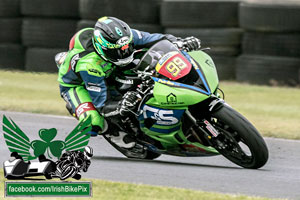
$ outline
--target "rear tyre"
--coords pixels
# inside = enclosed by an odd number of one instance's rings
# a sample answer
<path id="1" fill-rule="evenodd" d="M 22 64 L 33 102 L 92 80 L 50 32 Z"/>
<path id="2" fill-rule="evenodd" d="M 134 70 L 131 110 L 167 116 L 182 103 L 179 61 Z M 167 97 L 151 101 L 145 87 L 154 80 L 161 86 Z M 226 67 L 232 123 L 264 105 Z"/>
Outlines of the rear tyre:
<path id="1" fill-rule="evenodd" d="M 224 106 L 212 114 L 212 123 L 216 129 L 220 132 L 216 139 L 215 148 L 225 157 L 234 163 L 240 166 L 245 168 L 256 169 L 261 167 L 265 165 L 268 159 L 268 151 L 267 146 L 263 138 L 252 124 L 245 118 L 235 110 L 228 106 Z"/>

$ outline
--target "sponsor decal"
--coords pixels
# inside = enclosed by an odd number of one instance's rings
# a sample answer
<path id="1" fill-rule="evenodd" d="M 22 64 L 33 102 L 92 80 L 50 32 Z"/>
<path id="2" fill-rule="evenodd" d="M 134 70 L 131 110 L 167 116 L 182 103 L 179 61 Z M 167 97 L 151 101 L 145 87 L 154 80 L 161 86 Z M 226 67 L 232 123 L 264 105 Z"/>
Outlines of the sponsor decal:
<path id="1" fill-rule="evenodd" d="M 121 46 L 123 46 L 129 43 L 129 37 L 127 36 L 123 36 L 125 37 L 120 38 L 116 43 Z"/>
<path id="2" fill-rule="evenodd" d="M 115 27 L 116 32 L 119 36 L 123 36 L 123 34 L 121 30 L 117 27 Z"/>
<path id="3" fill-rule="evenodd" d="M 158 82 L 160 83 L 169 85 L 173 86 L 176 85 L 172 82 L 167 80 L 159 79 Z"/>
<path id="4" fill-rule="evenodd" d="M 92 110 L 96 110 L 94 106 L 91 102 L 85 102 L 87 103 L 83 103 L 81 104 L 77 107 L 75 113 L 76 111 L 76 116 L 78 117 L 82 114 L 88 111 Z"/>
<path id="5" fill-rule="evenodd" d="M 162 65 L 166 62 L 164 61 L 166 61 L 172 56 L 175 54 L 177 54 L 177 52 L 170 52 L 166 54 L 159 60 L 159 64 Z"/>
<path id="6" fill-rule="evenodd" d="M 171 94 L 167 95 L 167 102 L 170 103 L 177 103 L 177 99 L 176 95 L 172 94 L 174 93 L 169 93 Z"/>
<path id="7" fill-rule="evenodd" d="M 213 67 L 215 67 L 213 62 L 210 60 L 208 59 L 204 62 L 211 67 L 215 68 Z"/>
<path id="8" fill-rule="evenodd" d="M 177 98 L 175 94 L 171 93 L 166 96 L 166 101 L 168 102 L 161 102 L 162 105 L 171 105 L 180 104 L 184 104 L 184 102 L 177 102 Z"/>
<path id="9" fill-rule="evenodd" d="M 97 92 L 101 92 L 101 88 L 99 86 L 89 85 L 87 86 L 87 90 Z"/>
<path id="10" fill-rule="evenodd" d="M 204 122 L 206 125 L 206 127 L 213 136 L 216 137 L 220 134 L 219 133 L 207 120 L 204 120 Z"/>
<path id="11" fill-rule="evenodd" d="M 73 56 L 70 63 L 71 63 L 71 67 L 73 71 L 75 71 L 75 67 L 77 63 L 77 62 L 80 58 L 79 59 L 79 54 L 77 54 Z"/>
<path id="12" fill-rule="evenodd" d="M 178 123 L 180 118 L 181 117 L 177 118 L 178 113 L 173 113 L 176 111 L 174 110 L 166 110 L 153 107 L 146 105 L 143 108 L 143 115 L 144 119 L 149 118 L 155 119 L 157 124 L 162 125 L 174 125 Z M 178 110 L 178 111 L 182 112 L 179 110 Z"/>
<path id="13" fill-rule="evenodd" d="M 125 84 L 133 84 L 133 80 L 127 80 L 121 79 L 117 77 L 114 79 L 118 82 Z"/>
<path id="14" fill-rule="evenodd" d="M 93 65 L 89 65 L 88 64 L 87 69 L 88 74 L 99 77 L 105 76 L 105 74 L 100 71 L 92 66 Z"/>

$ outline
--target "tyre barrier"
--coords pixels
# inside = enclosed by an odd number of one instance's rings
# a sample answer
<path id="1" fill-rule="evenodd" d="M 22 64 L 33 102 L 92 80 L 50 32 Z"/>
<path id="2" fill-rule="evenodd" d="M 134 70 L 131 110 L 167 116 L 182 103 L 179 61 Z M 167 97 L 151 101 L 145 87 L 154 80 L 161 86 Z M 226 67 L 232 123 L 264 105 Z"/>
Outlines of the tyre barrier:
<path id="1" fill-rule="evenodd" d="M 290 0 L 284 0 L 286 1 L 278 0 L 253 0 L 249 1 L 242 2 L 239 8 L 239 21 L 241 27 L 247 30 L 258 31 L 279 32 L 283 32 L 300 31 L 300 25 L 299 21 L 300 17 L 300 1 Z"/>
<path id="2" fill-rule="evenodd" d="M 243 37 L 242 44 L 242 49 L 243 53 L 248 54 L 268 55 L 277 56 L 296 57 L 300 57 L 300 32 L 296 33 L 277 33 L 255 32 L 246 32 Z"/>
<path id="3" fill-rule="evenodd" d="M 181 37 L 183 38 L 191 36 L 195 36 L 201 40 L 201 46 L 204 48 L 209 47 L 212 49 L 208 52 L 212 55 L 234 56 L 239 54 L 240 52 L 240 45 L 243 31 L 241 30 L 243 29 L 235 28 L 213 28 L 215 29 L 209 28 L 184 28 L 186 29 L 180 28 L 166 28 L 165 33 L 171 34 L 177 37 Z"/>
<path id="4" fill-rule="evenodd" d="M 300 2 L 292 0 L 281 1 L 277 0 L 267 0 L 263 1 L 257 0 L 252 0 L 250 1 L 245 1 L 240 4 L 239 12 L 240 26 L 246 30 L 242 40 L 242 50 L 243 54 L 237 59 L 237 68 L 236 75 L 238 81 L 245 81 L 250 83 L 274 85 L 282 84 L 287 85 L 299 85 L 300 55 L 300 24 L 298 19 L 300 19 Z"/>
<path id="5" fill-rule="evenodd" d="M 178 36 L 183 38 L 188 37 L 192 35 L 200 39 L 202 44 L 210 46 L 235 46 L 240 45 L 243 32 L 243 30 L 239 28 L 168 28 L 168 26 L 165 30 L 165 33 L 173 34 L 174 36 Z"/>
<path id="6" fill-rule="evenodd" d="M 16 17 L 20 16 L 20 0 L 0 0 L 0 17 Z"/>
<path id="7" fill-rule="evenodd" d="M 142 24 L 132 23 L 128 23 L 128 24 L 131 28 L 152 33 L 162 33 L 163 31 L 163 30 L 162 26 L 154 24 Z M 95 26 L 96 20 L 82 20 L 78 21 L 76 30 L 78 31 L 84 28 L 93 28 Z"/>
<path id="8" fill-rule="evenodd" d="M 70 40 L 74 34 L 76 30 L 77 20 L 59 19 L 44 19 L 28 18 L 23 19 L 22 34 L 22 42 L 24 46 L 31 47 L 35 47 L 58 48 L 66 48 L 68 45 Z"/>
<path id="9" fill-rule="evenodd" d="M 0 43 L 20 43 L 21 41 L 21 29 L 22 19 L 20 18 L 0 18 Z"/>
<path id="10" fill-rule="evenodd" d="M 51 17 L 55 17 L 74 18 L 79 18 L 79 0 L 49 0 L 41 2 L 41 0 L 21 0 L 21 14 L 27 16 Z"/>
<path id="11" fill-rule="evenodd" d="M 252 83 L 256 84 L 279 85 L 287 85 L 294 86 L 299 84 L 299 74 L 300 58 L 281 57 L 273 56 L 249 55 L 245 55 L 238 57 L 237 62 L 236 77 L 238 81 Z"/>
<path id="12" fill-rule="evenodd" d="M 96 20 L 103 16 L 113 16 L 119 18 L 128 23 L 136 23 L 155 24 L 159 24 L 159 4 L 161 0 L 121 0 L 123 1 L 117 0 L 80 0 L 80 17 L 83 19 L 87 19 Z"/>
<path id="13" fill-rule="evenodd" d="M 43 72 L 58 72 L 58 69 L 55 63 L 54 58 L 55 55 L 60 52 L 67 51 L 67 49 L 57 48 L 28 48 L 26 51 L 26 60 L 25 67 L 26 71 Z"/>
<path id="14" fill-rule="evenodd" d="M 217 68 L 221 80 L 232 79 L 236 78 L 240 81 L 263 84 L 285 84 L 292 85 L 299 84 L 299 65 L 298 60 L 300 56 L 300 22 L 300 1 L 292 0 L 208 0 L 109 0 L 67 0 L 63 1 L 55 0 L 44 1 L 42 5 L 39 0 L 0 0 L 0 67 L 53 72 L 57 70 L 53 60 L 54 53 L 68 47 L 69 40 L 77 30 L 87 27 L 93 27 L 98 18 L 104 16 L 115 16 L 125 21 L 133 28 L 152 33 L 169 33 L 181 37 L 194 36 L 200 38 L 202 47 L 211 47 L 207 53 L 212 56 Z M 26 47 L 26 66 L 23 67 Z"/>
<path id="15" fill-rule="evenodd" d="M 220 80 L 235 80 L 236 76 L 235 74 L 236 68 L 236 57 L 232 56 L 225 56 L 211 55 L 212 58 L 216 67 L 219 79 Z"/>
<path id="16" fill-rule="evenodd" d="M 182 0 L 166 0 L 162 2 L 160 12 L 161 19 L 161 24 L 166 27 L 206 27 L 204 28 L 213 27 L 238 27 L 238 10 L 239 0 L 209 0 L 211 1 L 203 0 L 188 0 L 190 1 Z"/>
<path id="17" fill-rule="evenodd" d="M 24 59 L 25 49 L 22 45 L 18 44 L 0 44 L 0 68 L 3 69 L 19 69 L 23 70 L 24 68 Z"/>

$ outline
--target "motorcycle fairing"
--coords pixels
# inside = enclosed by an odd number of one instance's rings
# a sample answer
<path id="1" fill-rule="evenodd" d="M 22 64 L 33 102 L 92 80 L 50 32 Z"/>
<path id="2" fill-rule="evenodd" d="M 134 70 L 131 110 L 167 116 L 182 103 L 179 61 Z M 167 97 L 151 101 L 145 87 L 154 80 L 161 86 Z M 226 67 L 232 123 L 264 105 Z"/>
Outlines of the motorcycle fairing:
<path id="1" fill-rule="evenodd" d="M 178 87 L 185 88 L 199 92 L 206 95 L 210 95 L 211 94 L 210 90 L 208 91 L 206 91 L 198 87 L 196 87 L 194 86 L 181 83 L 172 81 L 167 81 L 167 80 L 154 77 L 151 77 L 154 81 L 159 83 L 167 85 L 173 87 Z"/>
<path id="2" fill-rule="evenodd" d="M 163 56 L 158 62 L 155 68 L 157 72 L 166 77 L 171 79 L 172 80 L 176 80 L 181 78 L 187 75 L 190 71 L 192 66 L 190 62 L 180 53 L 177 51 L 171 51 Z"/>
<path id="3" fill-rule="evenodd" d="M 164 109 L 144 104 L 141 108 L 142 112 L 143 113 L 139 116 L 140 126 L 142 128 L 147 128 L 153 132 L 167 134 L 180 130 L 181 126 L 181 122 L 180 121 L 182 116 L 185 111 L 185 109 L 174 110 L 168 109 Z"/>

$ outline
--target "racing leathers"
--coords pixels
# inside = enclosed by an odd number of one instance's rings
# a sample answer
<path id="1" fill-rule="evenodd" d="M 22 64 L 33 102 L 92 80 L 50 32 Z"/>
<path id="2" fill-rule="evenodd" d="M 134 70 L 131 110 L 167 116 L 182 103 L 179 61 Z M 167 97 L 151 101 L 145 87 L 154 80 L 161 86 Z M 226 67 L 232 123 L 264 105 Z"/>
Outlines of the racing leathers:
<path id="1" fill-rule="evenodd" d="M 70 113 L 81 121 L 91 115 L 92 133 L 98 133 L 102 131 L 104 127 L 104 118 L 100 115 L 101 110 L 108 102 L 115 91 L 109 92 L 108 86 L 110 86 L 108 81 L 110 76 L 118 70 L 122 70 L 122 67 L 115 66 L 111 63 L 106 61 L 99 56 L 94 49 L 92 42 L 94 28 L 87 28 L 81 30 L 74 35 L 69 44 L 69 51 L 63 56 L 63 60 L 59 66 L 59 72 L 58 81 L 60 85 L 60 89 L 61 97 L 67 102 L 66 106 Z M 133 43 L 135 49 L 149 48 L 155 43 L 160 40 L 165 39 L 172 41 L 176 40 L 176 37 L 169 35 L 165 35 L 157 33 L 153 34 L 132 29 L 133 37 Z"/>

